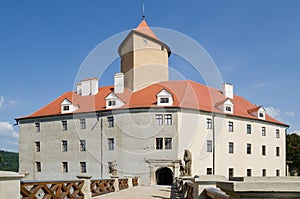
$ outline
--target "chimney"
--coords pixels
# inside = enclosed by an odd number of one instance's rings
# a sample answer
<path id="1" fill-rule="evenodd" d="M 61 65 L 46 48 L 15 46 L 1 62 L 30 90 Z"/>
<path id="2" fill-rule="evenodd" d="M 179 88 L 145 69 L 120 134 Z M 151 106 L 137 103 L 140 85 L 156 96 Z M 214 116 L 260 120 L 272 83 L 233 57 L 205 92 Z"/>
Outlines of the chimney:
<path id="1" fill-rule="evenodd" d="M 90 78 L 92 79 L 87 79 L 81 80 L 79 84 L 77 84 L 77 94 L 82 96 L 95 95 L 98 93 L 98 79 L 94 78 Z"/>
<path id="2" fill-rule="evenodd" d="M 114 93 L 123 93 L 124 91 L 124 74 L 122 73 L 116 73 L 114 76 Z"/>
<path id="3" fill-rule="evenodd" d="M 223 84 L 223 94 L 226 98 L 233 99 L 233 86 L 232 84 L 224 83 Z"/>

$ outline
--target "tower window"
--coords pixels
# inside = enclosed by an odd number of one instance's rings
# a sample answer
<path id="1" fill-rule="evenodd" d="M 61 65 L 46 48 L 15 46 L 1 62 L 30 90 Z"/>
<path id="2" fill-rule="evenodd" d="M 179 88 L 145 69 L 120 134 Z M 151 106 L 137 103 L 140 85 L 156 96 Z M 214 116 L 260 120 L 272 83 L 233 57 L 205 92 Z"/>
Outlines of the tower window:
<path id="1" fill-rule="evenodd" d="M 86 140 L 80 140 L 80 151 L 86 151 Z"/>
<path id="2" fill-rule="evenodd" d="M 229 132 L 233 132 L 233 128 L 234 130 L 233 126 L 233 122 L 228 122 L 228 130 Z"/>
<path id="3" fill-rule="evenodd" d="M 276 147 L 276 156 L 279 157 L 280 155 L 280 147 Z"/>
<path id="4" fill-rule="evenodd" d="M 228 150 L 230 151 L 227 151 L 231 154 L 235 153 L 234 152 L 234 143 L 233 142 L 229 142 L 229 146 L 228 144 L 229 149 Z"/>
<path id="5" fill-rule="evenodd" d="M 262 145 L 262 155 L 265 156 L 266 154 L 266 146 L 264 145 Z"/>
<path id="6" fill-rule="evenodd" d="M 67 152 L 68 150 L 68 144 L 66 140 L 62 140 L 62 152 Z"/>
<path id="7" fill-rule="evenodd" d="M 262 169 L 262 176 L 265 177 L 266 175 L 266 169 Z"/>
<path id="8" fill-rule="evenodd" d="M 276 138 L 280 138 L 280 133 L 279 129 L 276 129 Z"/>
<path id="9" fill-rule="evenodd" d="M 62 162 L 62 169 L 63 173 L 68 173 L 68 162 Z"/>
<path id="10" fill-rule="evenodd" d="M 247 145 L 246 150 L 247 154 L 251 154 L 251 144 L 247 143 Z"/>
<path id="11" fill-rule="evenodd" d="M 86 119 L 80 119 L 80 129 L 86 129 Z"/>
<path id="12" fill-rule="evenodd" d="M 212 129 L 212 119 L 211 118 L 207 118 L 206 125 L 207 123 L 207 129 Z"/>
<path id="13" fill-rule="evenodd" d="M 207 152 L 212 152 L 212 140 L 207 140 Z"/>
<path id="14" fill-rule="evenodd" d="M 234 168 L 229 168 L 229 172 L 228 170 L 229 174 L 229 178 L 235 177 L 234 176 Z"/>
<path id="15" fill-rule="evenodd" d="M 108 124 L 108 128 L 110 128 L 114 127 L 114 117 L 112 116 L 108 117 L 107 116 Z"/>
<path id="16" fill-rule="evenodd" d="M 41 162 L 36 162 L 36 172 L 41 172 L 42 168 L 41 167 Z"/>
<path id="17" fill-rule="evenodd" d="M 114 150 L 114 138 L 109 138 L 107 139 L 108 143 L 108 150 Z"/>
<path id="18" fill-rule="evenodd" d="M 67 131 L 67 121 L 62 121 L 62 129 L 63 131 Z"/>
<path id="19" fill-rule="evenodd" d="M 248 123 L 246 128 L 247 134 L 251 134 L 251 129 L 252 131 L 251 127 L 250 123 L 249 125 Z"/>
<path id="20" fill-rule="evenodd" d="M 86 173 L 87 171 L 86 166 L 86 162 L 80 162 L 80 165 L 81 173 Z"/>
<path id="21" fill-rule="evenodd" d="M 262 127 L 262 136 L 266 136 L 266 128 L 264 127 Z"/>
<path id="22" fill-rule="evenodd" d="M 36 152 L 40 152 L 40 142 L 38 140 L 36 143 L 35 141 Z"/>
<path id="23" fill-rule="evenodd" d="M 36 132 L 40 132 L 40 123 L 35 123 L 35 130 Z"/>

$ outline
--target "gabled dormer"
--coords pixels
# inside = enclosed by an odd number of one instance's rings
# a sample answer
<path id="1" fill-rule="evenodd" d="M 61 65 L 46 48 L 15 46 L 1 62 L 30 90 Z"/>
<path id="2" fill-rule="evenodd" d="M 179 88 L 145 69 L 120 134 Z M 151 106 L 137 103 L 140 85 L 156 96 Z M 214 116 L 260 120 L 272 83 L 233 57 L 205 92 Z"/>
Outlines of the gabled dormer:
<path id="1" fill-rule="evenodd" d="M 266 111 L 265 110 L 262 106 L 258 106 L 254 108 L 247 111 L 250 113 L 250 114 L 258 118 L 258 119 L 265 120 Z"/>
<path id="2" fill-rule="evenodd" d="M 234 106 L 234 105 L 231 99 L 227 98 L 229 99 L 226 99 L 216 104 L 216 107 L 220 110 L 225 113 L 233 114 Z"/>
<path id="3" fill-rule="evenodd" d="M 173 99 L 172 94 L 165 89 L 163 89 L 163 90 L 159 92 L 156 96 L 157 96 L 157 106 L 172 106 L 173 104 Z"/>
<path id="4" fill-rule="evenodd" d="M 125 103 L 117 96 L 113 93 L 111 93 L 105 98 L 106 102 L 106 109 L 111 109 L 118 108 L 124 105 Z"/>
<path id="5" fill-rule="evenodd" d="M 79 107 L 75 105 L 69 100 L 66 98 L 61 102 L 60 106 L 61 104 L 61 113 L 63 114 L 67 113 L 71 113 L 77 110 Z"/>

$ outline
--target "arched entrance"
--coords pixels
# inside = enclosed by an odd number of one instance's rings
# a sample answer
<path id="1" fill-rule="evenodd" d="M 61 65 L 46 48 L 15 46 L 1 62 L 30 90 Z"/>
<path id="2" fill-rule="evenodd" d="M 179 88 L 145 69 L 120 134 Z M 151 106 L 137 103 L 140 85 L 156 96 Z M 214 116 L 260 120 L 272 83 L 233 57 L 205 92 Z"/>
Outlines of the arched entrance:
<path id="1" fill-rule="evenodd" d="M 166 167 L 164 167 L 159 169 L 155 172 L 156 175 L 156 179 L 157 185 L 172 185 L 173 181 L 173 172 L 171 171 L 172 170 Z"/>

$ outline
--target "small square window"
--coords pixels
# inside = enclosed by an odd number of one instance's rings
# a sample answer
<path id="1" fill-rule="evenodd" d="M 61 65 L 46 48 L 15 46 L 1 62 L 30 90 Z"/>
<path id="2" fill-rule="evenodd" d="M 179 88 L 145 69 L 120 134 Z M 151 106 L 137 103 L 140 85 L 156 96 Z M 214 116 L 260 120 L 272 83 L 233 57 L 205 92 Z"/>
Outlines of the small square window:
<path id="1" fill-rule="evenodd" d="M 69 111 L 70 109 L 70 107 L 68 106 L 63 106 L 63 111 Z"/>
<path id="2" fill-rule="evenodd" d="M 108 128 L 113 128 L 114 126 L 114 117 L 112 116 L 108 117 L 107 116 L 108 124 Z"/>
<path id="3" fill-rule="evenodd" d="M 163 148 L 163 138 L 156 138 L 156 150 L 162 150 Z"/>
<path id="4" fill-rule="evenodd" d="M 207 140 L 207 152 L 212 152 L 212 140 Z"/>
<path id="5" fill-rule="evenodd" d="M 68 144 L 66 140 L 62 140 L 62 152 L 67 152 L 68 150 Z"/>
<path id="6" fill-rule="evenodd" d="M 41 172 L 42 170 L 41 166 L 41 162 L 36 162 L 36 172 Z"/>
<path id="7" fill-rule="evenodd" d="M 251 169 L 247 169 L 247 176 L 250 177 L 252 176 L 252 170 Z"/>
<path id="8" fill-rule="evenodd" d="M 172 114 L 165 114 L 164 116 L 165 122 L 164 120 L 165 125 L 172 125 Z"/>
<path id="9" fill-rule="evenodd" d="M 156 114 L 156 124 L 159 125 L 163 125 L 163 114 Z"/>
<path id="10" fill-rule="evenodd" d="M 266 128 L 264 127 L 262 127 L 262 136 L 266 136 Z"/>
<path id="11" fill-rule="evenodd" d="M 40 123 L 35 123 L 35 130 L 36 132 L 40 132 Z"/>
<path id="12" fill-rule="evenodd" d="M 107 139 L 108 143 L 108 150 L 114 150 L 114 138 L 109 138 Z"/>
<path id="13" fill-rule="evenodd" d="M 80 165 L 81 173 L 86 173 L 87 171 L 86 166 L 86 162 L 80 162 Z"/>
<path id="14" fill-rule="evenodd" d="M 247 147 L 246 148 L 247 154 L 251 154 L 251 144 L 247 143 Z"/>
<path id="15" fill-rule="evenodd" d="M 169 103 L 169 98 L 160 98 L 160 103 Z"/>
<path id="16" fill-rule="evenodd" d="M 86 151 L 86 140 L 80 140 L 80 151 Z"/>
<path id="17" fill-rule="evenodd" d="M 250 124 L 247 124 L 246 130 L 247 132 L 247 134 L 251 134 L 251 131 L 252 129 Z"/>
<path id="18" fill-rule="evenodd" d="M 265 156 L 266 154 L 266 146 L 264 145 L 262 145 L 262 155 Z"/>
<path id="19" fill-rule="evenodd" d="M 229 132 L 233 132 L 234 130 L 233 126 L 233 122 L 228 122 L 228 130 Z"/>
<path id="20" fill-rule="evenodd" d="M 206 171 L 207 175 L 212 175 L 212 168 L 207 168 L 207 173 Z"/>
<path id="21" fill-rule="evenodd" d="M 62 121 L 62 129 L 63 131 L 67 131 L 67 121 Z"/>
<path id="22" fill-rule="evenodd" d="M 261 113 L 260 111 L 259 116 L 259 117 L 263 118 L 264 117 L 264 113 Z"/>
<path id="23" fill-rule="evenodd" d="M 172 148 L 172 138 L 165 138 L 165 149 L 167 150 L 171 150 Z"/>
<path id="24" fill-rule="evenodd" d="M 36 152 L 40 152 L 40 142 L 38 141 L 36 142 L 35 143 Z"/>
<path id="25" fill-rule="evenodd" d="M 212 119 L 211 118 L 208 118 L 206 119 L 207 129 L 212 129 Z"/>
<path id="26" fill-rule="evenodd" d="M 62 162 L 62 169 L 63 173 L 68 173 L 68 162 Z"/>
<path id="27" fill-rule="evenodd" d="M 108 106 L 115 106 L 116 105 L 116 101 L 108 101 Z"/>
<path id="28" fill-rule="evenodd" d="M 86 129 L 86 119 L 80 119 L 80 129 Z"/>
<path id="29" fill-rule="evenodd" d="M 229 146 L 228 152 L 231 154 L 235 153 L 234 152 L 234 143 L 233 142 L 229 142 L 228 148 Z"/>
<path id="30" fill-rule="evenodd" d="M 226 106 L 226 112 L 231 112 L 232 110 L 233 109 L 229 106 Z"/>
<path id="31" fill-rule="evenodd" d="M 276 138 L 280 138 L 280 133 L 279 129 L 276 129 Z"/>

